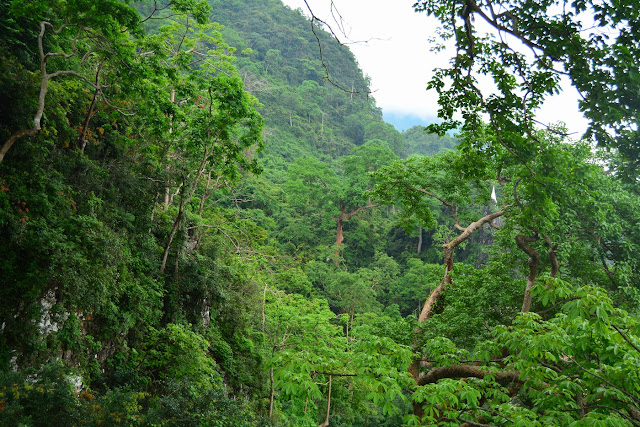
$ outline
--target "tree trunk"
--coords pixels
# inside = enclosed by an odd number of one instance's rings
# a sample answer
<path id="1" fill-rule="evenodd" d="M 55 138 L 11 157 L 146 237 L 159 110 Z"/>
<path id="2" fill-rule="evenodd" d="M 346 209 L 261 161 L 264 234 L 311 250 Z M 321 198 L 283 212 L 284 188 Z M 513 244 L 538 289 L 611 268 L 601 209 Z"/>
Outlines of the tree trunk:
<path id="1" fill-rule="evenodd" d="M 82 130 L 81 134 L 78 139 L 80 147 L 81 152 L 84 153 L 87 143 L 86 137 L 90 121 L 94 113 L 94 110 L 97 99 L 98 92 L 97 89 L 94 93 L 92 101 L 90 105 L 89 110 L 85 119 Z"/>
<path id="2" fill-rule="evenodd" d="M 168 256 L 173 239 L 179 227 L 180 221 L 181 221 L 183 212 L 182 211 L 183 206 L 182 202 L 175 220 L 168 238 L 168 240 L 164 250 L 160 269 L 160 273 L 163 274 L 166 268 Z"/>
<path id="3" fill-rule="evenodd" d="M 453 379 L 456 378 L 468 378 L 472 377 L 481 379 L 488 375 L 494 376 L 495 381 L 504 386 L 510 383 L 519 381 L 519 373 L 515 371 L 491 371 L 481 367 L 473 365 L 466 365 L 462 364 L 460 365 L 444 366 L 432 369 L 426 374 L 422 376 L 418 382 L 420 386 L 437 382 L 442 379 L 447 378 Z"/>
<path id="4" fill-rule="evenodd" d="M 429 319 L 432 315 L 436 304 L 441 297 L 448 285 L 452 282 L 452 278 L 451 274 L 453 270 L 454 250 L 456 246 L 449 246 L 445 245 L 444 264 L 445 262 L 445 272 L 441 282 L 431 293 L 427 299 L 419 316 L 419 322 L 423 322 Z"/>
<path id="5" fill-rule="evenodd" d="M 208 173 L 206 186 L 203 194 L 201 198 L 199 207 L 198 212 L 198 216 L 202 216 L 206 201 L 210 195 L 209 189 L 211 181 L 211 171 L 208 172 Z"/>
<path id="6" fill-rule="evenodd" d="M 342 214 L 341 217 L 337 220 L 336 241 L 336 247 L 335 258 L 334 262 L 337 267 L 339 264 L 340 251 L 339 249 L 344 239 L 343 234 L 343 227 L 344 223 L 342 219 Z"/>
<path id="7" fill-rule="evenodd" d="M 262 332 L 266 334 L 266 315 L 265 311 L 266 305 L 267 283 L 266 281 L 265 281 L 263 293 L 262 308 Z"/>
<path id="8" fill-rule="evenodd" d="M 270 370 L 270 397 L 269 408 L 268 417 L 271 418 L 273 414 L 274 400 L 274 378 L 273 367 L 271 367 Z"/>
<path id="9" fill-rule="evenodd" d="M 339 203 L 340 212 L 340 216 L 336 217 L 332 217 L 337 224 L 336 235 L 336 245 L 335 262 L 336 267 L 339 263 L 339 259 L 340 253 L 339 248 L 344 240 L 343 231 L 344 223 L 360 212 L 361 210 L 368 209 L 378 206 L 377 204 L 368 203 L 367 205 L 363 206 L 359 206 L 355 209 L 349 213 L 345 213 L 345 202 L 341 199 Z"/>
<path id="10" fill-rule="evenodd" d="M 332 377 L 333 376 L 329 375 L 329 382 L 327 406 L 326 412 L 326 416 L 324 422 L 319 425 L 319 427 L 325 427 L 329 426 L 330 407 L 331 403 L 332 380 Z"/>
<path id="11" fill-rule="evenodd" d="M 158 190 L 154 199 L 154 201 L 150 217 L 150 225 L 148 231 L 149 234 L 153 233 L 152 232 L 153 223 L 156 209 L 156 206 L 158 202 L 159 192 L 159 190 Z"/>
<path id="12" fill-rule="evenodd" d="M 349 339 L 349 332 L 350 328 L 353 324 L 355 309 L 355 300 L 356 296 L 354 292 L 352 295 L 352 302 L 351 307 L 349 312 L 349 316 L 347 320 L 346 329 L 346 343 L 347 347 L 345 351 L 348 351 Z"/>
<path id="13" fill-rule="evenodd" d="M 170 193 L 171 189 L 168 182 L 167 183 L 165 187 L 164 198 L 163 203 L 166 209 L 170 204 Z"/>
<path id="14" fill-rule="evenodd" d="M 455 248 L 468 239 L 474 231 L 481 228 L 484 224 L 489 223 L 504 214 L 504 209 L 497 212 L 487 215 L 469 225 L 465 228 L 460 227 L 462 233 L 451 241 L 443 245 L 444 251 L 444 255 L 443 259 L 445 266 L 445 271 L 441 283 L 431 292 L 424 305 L 418 319 L 419 323 L 423 323 L 429 319 L 432 315 L 436 304 L 442 296 L 447 287 L 452 281 L 452 276 Z M 416 356 L 409 367 L 409 373 L 418 385 L 420 378 L 421 359 Z M 424 414 L 421 404 L 414 402 L 413 405 L 415 415 L 421 418 Z"/>
<path id="15" fill-rule="evenodd" d="M 540 256 L 538 252 L 529 246 L 529 243 L 538 240 L 538 236 L 535 234 L 531 237 L 520 235 L 515 236 L 515 240 L 519 248 L 529 256 L 528 262 L 529 266 L 529 272 L 523 300 L 523 303 L 521 311 L 525 313 L 530 311 L 532 299 L 531 290 L 534 286 L 538 271 L 540 259 Z"/>
<path id="16" fill-rule="evenodd" d="M 461 228 L 462 233 L 451 241 L 443 245 L 444 251 L 444 256 L 445 272 L 440 285 L 433 290 L 425 302 L 419 318 L 419 322 L 423 322 L 431 317 L 434 306 L 439 299 L 446 288 L 451 282 L 451 273 L 453 270 L 454 252 L 455 248 L 468 239 L 475 230 L 479 229 L 485 224 L 490 222 L 504 214 L 503 210 L 485 216 L 478 220 L 472 223 L 467 228 Z"/>
<path id="17" fill-rule="evenodd" d="M 0 162 L 1 164 L 6 154 L 12 146 L 18 139 L 28 136 L 35 136 L 40 132 L 39 123 L 37 129 L 35 126 L 31 129 L 23 130 L 17 132 L 13 134 L 5 141 L 3 145 L 0 149 Z"/>
<path id="18" fill-rule="evenodd" d="M 44 54 L 43 39 L 47 26 L 54 27 L 49 22 L 43 21 L 40 24 L 40 32 L 37 39 L 40 62 L 40 69 L 42 77 L 36 113 L 33 119 L 33 128 L 21 130 L 10 135 L 8 139 L 5 141 L 0 149 L 0 162 L 1 164 L 6 154 L 15 142 L 19 139 L 29 136 L 36 136 L 41 130 L 41 120 L 44 112 L 46 95 L 48 90 L 48 83 L 51 79 L 61 75 L 72 75 L 82 79 L 91 85 L 95 87 L 93 84 L 74 71 L 70 70 L 61 70 L 51 73 L 47 73 L 47 62 L 50 57 L 60 57 L 69 58 L 76 55 L 76 48 L 73 49 L 73 53 L 67 54 L 61 52 Z M 53 29 L 53 34 L 58 34 L 69 24 L 63 24 L 57 30 Z"/>
<path id="19" fill-rule="evenodd" d="M 165 168 L 167 175 L 167 180 L 165 188 L 164 203 L 165 207 L 169 207 L 171 203 L 170 195 L 171 191 L 171 187 L 169 178 L 170 172 L 170 168 L 168 163 Z M 175 90 L 173 87 L 170 92 L 170 102 L 173 104 L 175 101 Z M 169 120 L 170 120 L 169 134 L 173 134 L 173 116 L 170 116 Z"/>
<path id="20" fill-rule="evenodd" d="M 550 277 L 555 278 L 559 270 L 559 263 L 555 252 L 558 247 L 553 245 L 549 237 L 545 235 L 544 238 L 546 243 L 549 247 L 548 252 L 548 256 L 551 268 Z"/>
<path id="21" fill-rule="evenodd" d="M 99 78 L 101 70 L 104 64 L 105 60 L 103 60 L 99 65 L 96 74 L 95 83 L 96 87 L 94 93 L 89 109 L 88 113 L 83 124 L 82 131 L 78 141 L 80 144 L 81 152 L 84 153 L 87 143 L 86 137 L 90 121 L 95 111 L 94 110 L 97 100 L 99 92 Z"/>
<path id="22" fill-rule="evenodd" d="M 173 239 L 177 231 L 182 218 L 185 206 L 190 202 L 196 190 L 199 181 L 204 171 L 208 159 L 213 150 L 214 149 L 209 150 L 205 149 L 202 160 L 198 169 L 191 189 L 188 195 L 185 195 L 183 191 L 178 211 L 178 215 L 176 217 L 165 248 L 161 264 L 160 273 L 164 273 L 166 266 L 168 256 Z M 182 190 L 186 189 L 186 187 Z"/>
<path id="23" fill-rule="evenodd" d="M 423 230 L 421 226 L 419 226 L 419 232 L 417 250 L 417 254 L 420 254 L 422 249 L 423 239 Z"/>
<path id="24" fill-rule="evenodd" d="M 33 120 L 33 127 L 29 129 L 21 130 L 12 134 L 4 143 L 0 151 L 0 162 L 1 164 L 7 152 L 18 139 L 28 136 L 35 136 L 41 131 L 41 121 L 45 105 L 45 101 L 48 88 L 48 84 L 50 77 L 46 70 L 46 60 L 43 49 L 42 40 L 45 30 L 45 24 L 41 23 L 41 31 L 39 35 L 38 40 L 41 62 L 41 70 L 42 78 L 38 102 L 38 107 Z"/>
<path id="25" fill-rule="evenodd" d="M 539 258 L 530 257 L 528 261 L 529 265 L 529 274 L 527 278 L 527 282 L 525 290 L 521 312 L 526 313 L 530 311 L 532 300 L 531 290 L 534 286 L 538 268 L 539 264 Z"/>

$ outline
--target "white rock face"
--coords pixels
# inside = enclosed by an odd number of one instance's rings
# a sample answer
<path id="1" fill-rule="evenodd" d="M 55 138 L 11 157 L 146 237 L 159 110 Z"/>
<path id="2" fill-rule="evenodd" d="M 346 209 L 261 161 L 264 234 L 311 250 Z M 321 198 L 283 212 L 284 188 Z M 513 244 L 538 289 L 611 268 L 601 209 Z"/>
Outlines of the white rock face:
<path id="1" fill-rule="evenodd" d="M 52 332 L 56 332 L 59 328 L 59 326 L 56 322 L 52 320 L 51 311 L 56 302 L 55 294 L 54 290 L 49 290 L 45 296 L 40 300 L 40 305 L 42 309 L 41 319 L 38 324 L 38 327 L 42 335 L 46 335 Z"/>
<path id="2" fill-rule="evenodd" d="M 79 393 L 83 388 L 83 384 L 82 377 L 79 375 L 71 375 L 67 377 L 67 381 L 72 384 L 75 388 L 76 389 L 76 393 Z"/>
<path id="3" fill-rule="evenodd" d="M 17 371 L 18 369 L 17 360 L 17 356 L 13 356 L 10 360 L 10 367 L 12 371 Z"/>
<path id="4" fill-rule="evenodd" d="M 42 312 L 40 320 L 38 324 L 38 328 L 41 334 L 45 336 L 60 329 L 61 325 L 59 321 L 54 320 L 51 311 L 53 307 L 57 302 L 55 295 L 55 290 L 49 290 L 45 296 L 40 301 L 40 305 L 42 309 Z M 67 319 L 70 313 L 65 313 L 62 317 L 61 322 Z"/>

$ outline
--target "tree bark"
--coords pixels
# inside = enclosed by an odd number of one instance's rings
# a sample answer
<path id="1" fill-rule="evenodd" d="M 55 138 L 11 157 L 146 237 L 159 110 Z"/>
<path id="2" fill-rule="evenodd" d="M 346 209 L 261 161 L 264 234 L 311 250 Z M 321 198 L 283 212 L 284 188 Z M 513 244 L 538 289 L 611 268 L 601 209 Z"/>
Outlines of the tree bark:
<path id="1" fill-rule="evenodd" d="M 548 256 L 551 268 L 550 277 L 555 278 L 559 271 L 559 263 L 556 255 L 556 251 L 557 247 L 552 244 L 551 240 L 548 236 L 544 235 L 545 241 L 549 248 L 548 251 Z"/>
<path id="2" fill-rule="evenodd" d="M 181 203 L 178 214 L 175 219 L 166 244 L 164 250 L 160 269 L 160 273 L 163 274 L 166 268 L 167 261 L 172 242 L 179 227 L 180 222 L 182 218 L 183 212 L 183 204 Z"/>
<path id="3" fill-rule="evenodd" d="M 36 123 L 33 128 L 19 131 L 14 133 L 5 141 L 3 145 L 0 149 L 0 162 L 1 164 L 6 154 L 15 142 L 19 139 L 29 136 L 33 136 L 37 135 L 40 131 L 40 123 Z"/>
<path id="4" fill-rule="evenodd" d="M 339 248 L 344 240 L 343 231 L 344 223 L 350 219 L 364 209 L 370 209 L 379 205 L 374 203 L 369 203 L 366 205 L 358 207 L 352 211 L 348 213 L 345 212 L 345 202 L 341 199 L 339 203 L 340 211 L 340 216 L 336 217 L 332 217 L 337 224 L 336 235 L 336 247 L 335 260 L 334 260 L 336 267 L 339 263 L 339 259 L 340 253 Z"/>
<path id="5" fill-rule="evenodd" d="M 96 73 L 95 82 L 96 88 L 90 105 L 89 110 L 85 119 L 82 130 L 79 140 L 81 151 L 83 154 L 87 144 L 86 136 L 91 119 L 93 115 L 99 92 L 99 79 L 101 70 L 104 64 L 105 60 L 103 59 L 99 65 Z"/>
<path id="6" fill-rule="evenodd" d="M 456 221 L 461 230 L 463 232 L 451 241 L 443 245 L 444 251 L 444 256 L 445 272 L 442 280 L 438 287 L 434 289 L 426 300 L 418 319 L 419 323 L 423 323 L 431 317 L 435 306 L 452 280 L 451 274 L 453 270 L 454 255 L 454 251 L 456 247 L 469 238 L 473 231 L 480 229 L 485 223 L 490 223 L 497 218 L 503 215 L 506 211 L 502 210 L 485 216 L 469 225 L 465 228 L 460 227 Z M 420 370 L 421 362 L 420 358 L 415 358 L 409 366 L 409 373 L 417 384 L 420 385 L 421 377 Z M 414 415 L 421 417 L 424 415 L 421 403 L 413 402 Z M 452 215 L 455 219 L 455 209 L 452 207 Z"/>
<path id="7" fill-rule="evenodd" d="M 446 248 L 444 257 L 445 261 L 445 272 L 441 283 L 431 292 L 422 309 L 418 319 L 420 323 L 421 323 L 429 319 L 432 315 L 436 304 L 441 297 L 445 290 L 452 280 L 451 273 L 453 269 L 453 255 L 454 247 Z"/>
<path id="8" fill-rule="evenodd" d="M 274 376 L 273 367 L 271 367 L 270 370 L 270 397 L 269 408 L 268 417 L 271 418 L 273 414 L 274 400 Z"/>
<path id="9" fill-rule="evenodd" d="M 336 251 L 334 255 L 334 263 L 337 267 L 339 265 L 340 253 L 339 247 L 340 247 L 343 240 L 344 240 L 343 233 L 343 221 L 340 219 L 337 220 L 336 242 Z"/>
<path id="10" fill-rule="evenodd" d="M 325 420 L 318 426 L 320 427 L 325 427 L 329 426 L 330 407 L 331 403 L 332 380 L 332 377 L 333 376 L 329 375 L 329 382 L 328 387 L 329 385 L 328 392 L 328 396 L 326 414 Z"/>
<path id="11" fill-rule="evenodd" d="M 426 300 L 422 310 L 418 319 L 420 323 L 430 318 L 433 313 L 433 308 L 442 295 L 447 286 L 451 283 L 451 272 L 453 271 L 454 253 L 455 248 L 468 239 L 474 231 L 481 228 L 484 224 L 492 222 L 495 219 L 503 215 L 505 211 L 501 210 L 485 216 L 469 225 L 465 228 L 461 228 L 463 232 L 451 241 L 443 245 L 444 251 L 444 256 L 445 272 L 442 280 L 439 286 L 434 289 Z"/>
<path id="12" fill-rule="evenodd" d="M 418 386 L 422 386 L 435 383 L 442 379 L 478 378 L 483 379 L 486 375 L 491 375 L 497 383 L 505 387 L 510 384 L 515 384 L 515 386 L 509 388 L 509 393 L 512 395 L 520 389 L 522 381 L 519 372 L 513 370 L 491 371 L 475 365 L 459 364 L 460 365 L 445 366 L 434 368 L 427 372 L 414 378 Z M 420 418 L 425 414 L 421 404 L 417 402 L 413 402 L 414 414 Z"/>
<path id="13" fill-rule="evenodd" d="M 47 72 L 47 63 L 50 58 L 57 57 L 61 57 L 67 59 L 75 56 L 77 52 L 76 43 L 83 35 L 84 29 L 79 27 L 77 35 L 71 41 L 72 49 L 72 53 L 54 52 L 44 53 L 43 39 L 47 26 L 51 28 L 54 35 L 58 35 L 64 28 L 69 27 L 69 24 L 63 24 L 56 30 L 52 24 L 46 21 L 40 21 L 40 31 L 37 38 L 40 61 L 40 70 L 42 78 L 36 113 L 33 119 L 33 126 L 28 129 L 24 129 L 13 133 L 9 137 L 2 145 L 0 149 L 0 164 L 3 161 L 6 154 L 15 142 L 19 139 L 30 136 L 36 136 L 41 130 L 41 122 L 44 111 L 46 95 L 48 90 L 48 83 L 50 80 L 63 75 L 73 76 L 80 79 L 101 93 L 103 87 L 90 81 L 85 77 L 78 73 L 72 70 L 60 70 L 50 73 Z"/>
<path id="14" fill-rule="evenodd" d="M 530 311 L 532 299 L 531 290 L 535 283 L 539 267 L 540 257 L 539 253 L 534 249 L 529 246 L 529 243 L 536 241 L 538 238 L 537 233 L 532 236 L 515 235 L 515 240 L 519 248 L 529 256 L 528 262 L 529 266 L 529 272 L 523 300 L 523 303 L 521 311 L 525 313 Z"/>
<path id="15" fill-rule="evenodd" d="M 172 200 L 170 196 L 171 190 L 171 185 L 169 177 L 170 175 L 170 167 L 167 162 L 165 169 L 167 176 L 167 180 L 165 188 L 164 200 L 164 204 L 167 209 L 170 205 Z M 173 87 L 170 92 L 170 101 L 172 104 L 175 103 L 175 90 Z M 173 117 L 172 115 L 169 117 L 170 125 L 168 132 L 171 135 L 173 132 Z M 169 153 L 166 155 L 169 156 Z"/>
<path id="16" fill-rule="evenodd" d="M 505 385 L 519 380 L 519 373 L 515 371 L 500 371 L 496 372 L 486 370 L 481 367 L 473 365 L 454 365 L 452 366 L 445 366 L 432 369 L 428 372 L 420 377 L 417 383 L 421 386 L 428 384 L 435 383 L 442 379 L 449 378 L 453 379 L 458 378 L 467 378 L 472 377 L 481 379 L 490 374 L 495 378 L 495 381 L 502 385 Z"/>
<path id="17" fill-rule="evenodd" d="M 198 211 L 198 215 L 201 216 L 203 212 L 205 204 L 206 201 L 211 194 L 209 190 L 211 182 L 211 169 L 208 173 L 207 177 L 207 181 L 203 195 L 201 198 L 199 207 Z"/>
<path id="18" fill-rule="evenodd" d="M 41 130 L 41 121 L 45 105 L 45 100 L 48 88 L 48 82 L 52 76 L 47 73 L 46 66 L 49 54 L 44 55 L 43 39 L 47 24 L 53 27 L 49 22 L 40 22 L 40 32 L 38 36 L 38 45 L 40 60 L 40 66 L 42 78 L 36 113 L 33 120 L 33 128 L 21 130 L 14 133 L 5 141 L 0 149 L 0 162 L 1 164 L 7 152 L 17 140 L 24 137 L 37 135 Z M 54 34 L 58 34 L 67 25 L 62 25 L 58 31 L 53 30 Z"/>

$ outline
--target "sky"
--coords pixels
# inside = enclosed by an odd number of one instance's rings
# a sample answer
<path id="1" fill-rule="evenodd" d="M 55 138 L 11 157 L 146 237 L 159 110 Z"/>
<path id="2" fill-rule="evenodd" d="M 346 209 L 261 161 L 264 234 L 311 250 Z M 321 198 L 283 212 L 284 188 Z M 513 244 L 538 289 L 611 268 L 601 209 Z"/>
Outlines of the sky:
<path id="1" fill-rule="evenodd" d="M 427 92 L 426 87 L 434 68 L 446 66 L 450 57 L 450 52 L 435 53 L 430 51 L 429 39 L 435 38 L 438 22 L 422 13 L 414 12 L 412 6 L 416 0 L 333 0 L 343 20 L 346 37 L 341 37 L 342 42 L 353 42 L 348 44 L 364 73 L 371 78 L 371 87 L 378 106 L 382 108 L 385 120 L 402 130 L 416 124 L 424 125 L 435 121 L 437 116 L 437 96 L 435 91 Z M 547 123 L 565 122 L 570 132 L 574 132 L 577 139 L 586 129 L 586 121 L 578 110 L 576 91 L 567 84 L 565 90 L 548 101 L 537 116 L 540 121 Z M 307 0 L 315 15 L 331 25 L 335 33 L 341 35 L 330 13 L 331 0 Z M 307 8 L 303 0 L 282 0 L 285 4 L 294 9 L 299 8 L 306 12 Z"/>

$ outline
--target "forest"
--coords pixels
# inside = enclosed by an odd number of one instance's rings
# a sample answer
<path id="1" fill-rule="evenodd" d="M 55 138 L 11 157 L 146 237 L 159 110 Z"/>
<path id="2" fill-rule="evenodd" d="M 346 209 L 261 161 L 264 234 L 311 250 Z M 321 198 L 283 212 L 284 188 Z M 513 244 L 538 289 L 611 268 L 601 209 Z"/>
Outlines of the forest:
<path id="1" fill-rule="evenodd" d="M 174 426 L 640 426 L 640 10 L 633 0 L 417 0 L 414 10 L 439 20 L 432 47 L 453 54 L 447 67 L 436 69 L 427 87 L 439 103 L 438 122 L 400 132 L 383 119 L 366 75 L 327 22 L 273 0 L 9 0 L 0 2 L 0 426 L 152 425 Z M 590 124 L 585 135 L 570 135 L 562 123 L 544 124 L 535 118 L 543 102 L 568 84 L 579 90 L 581 111 Z"/>

